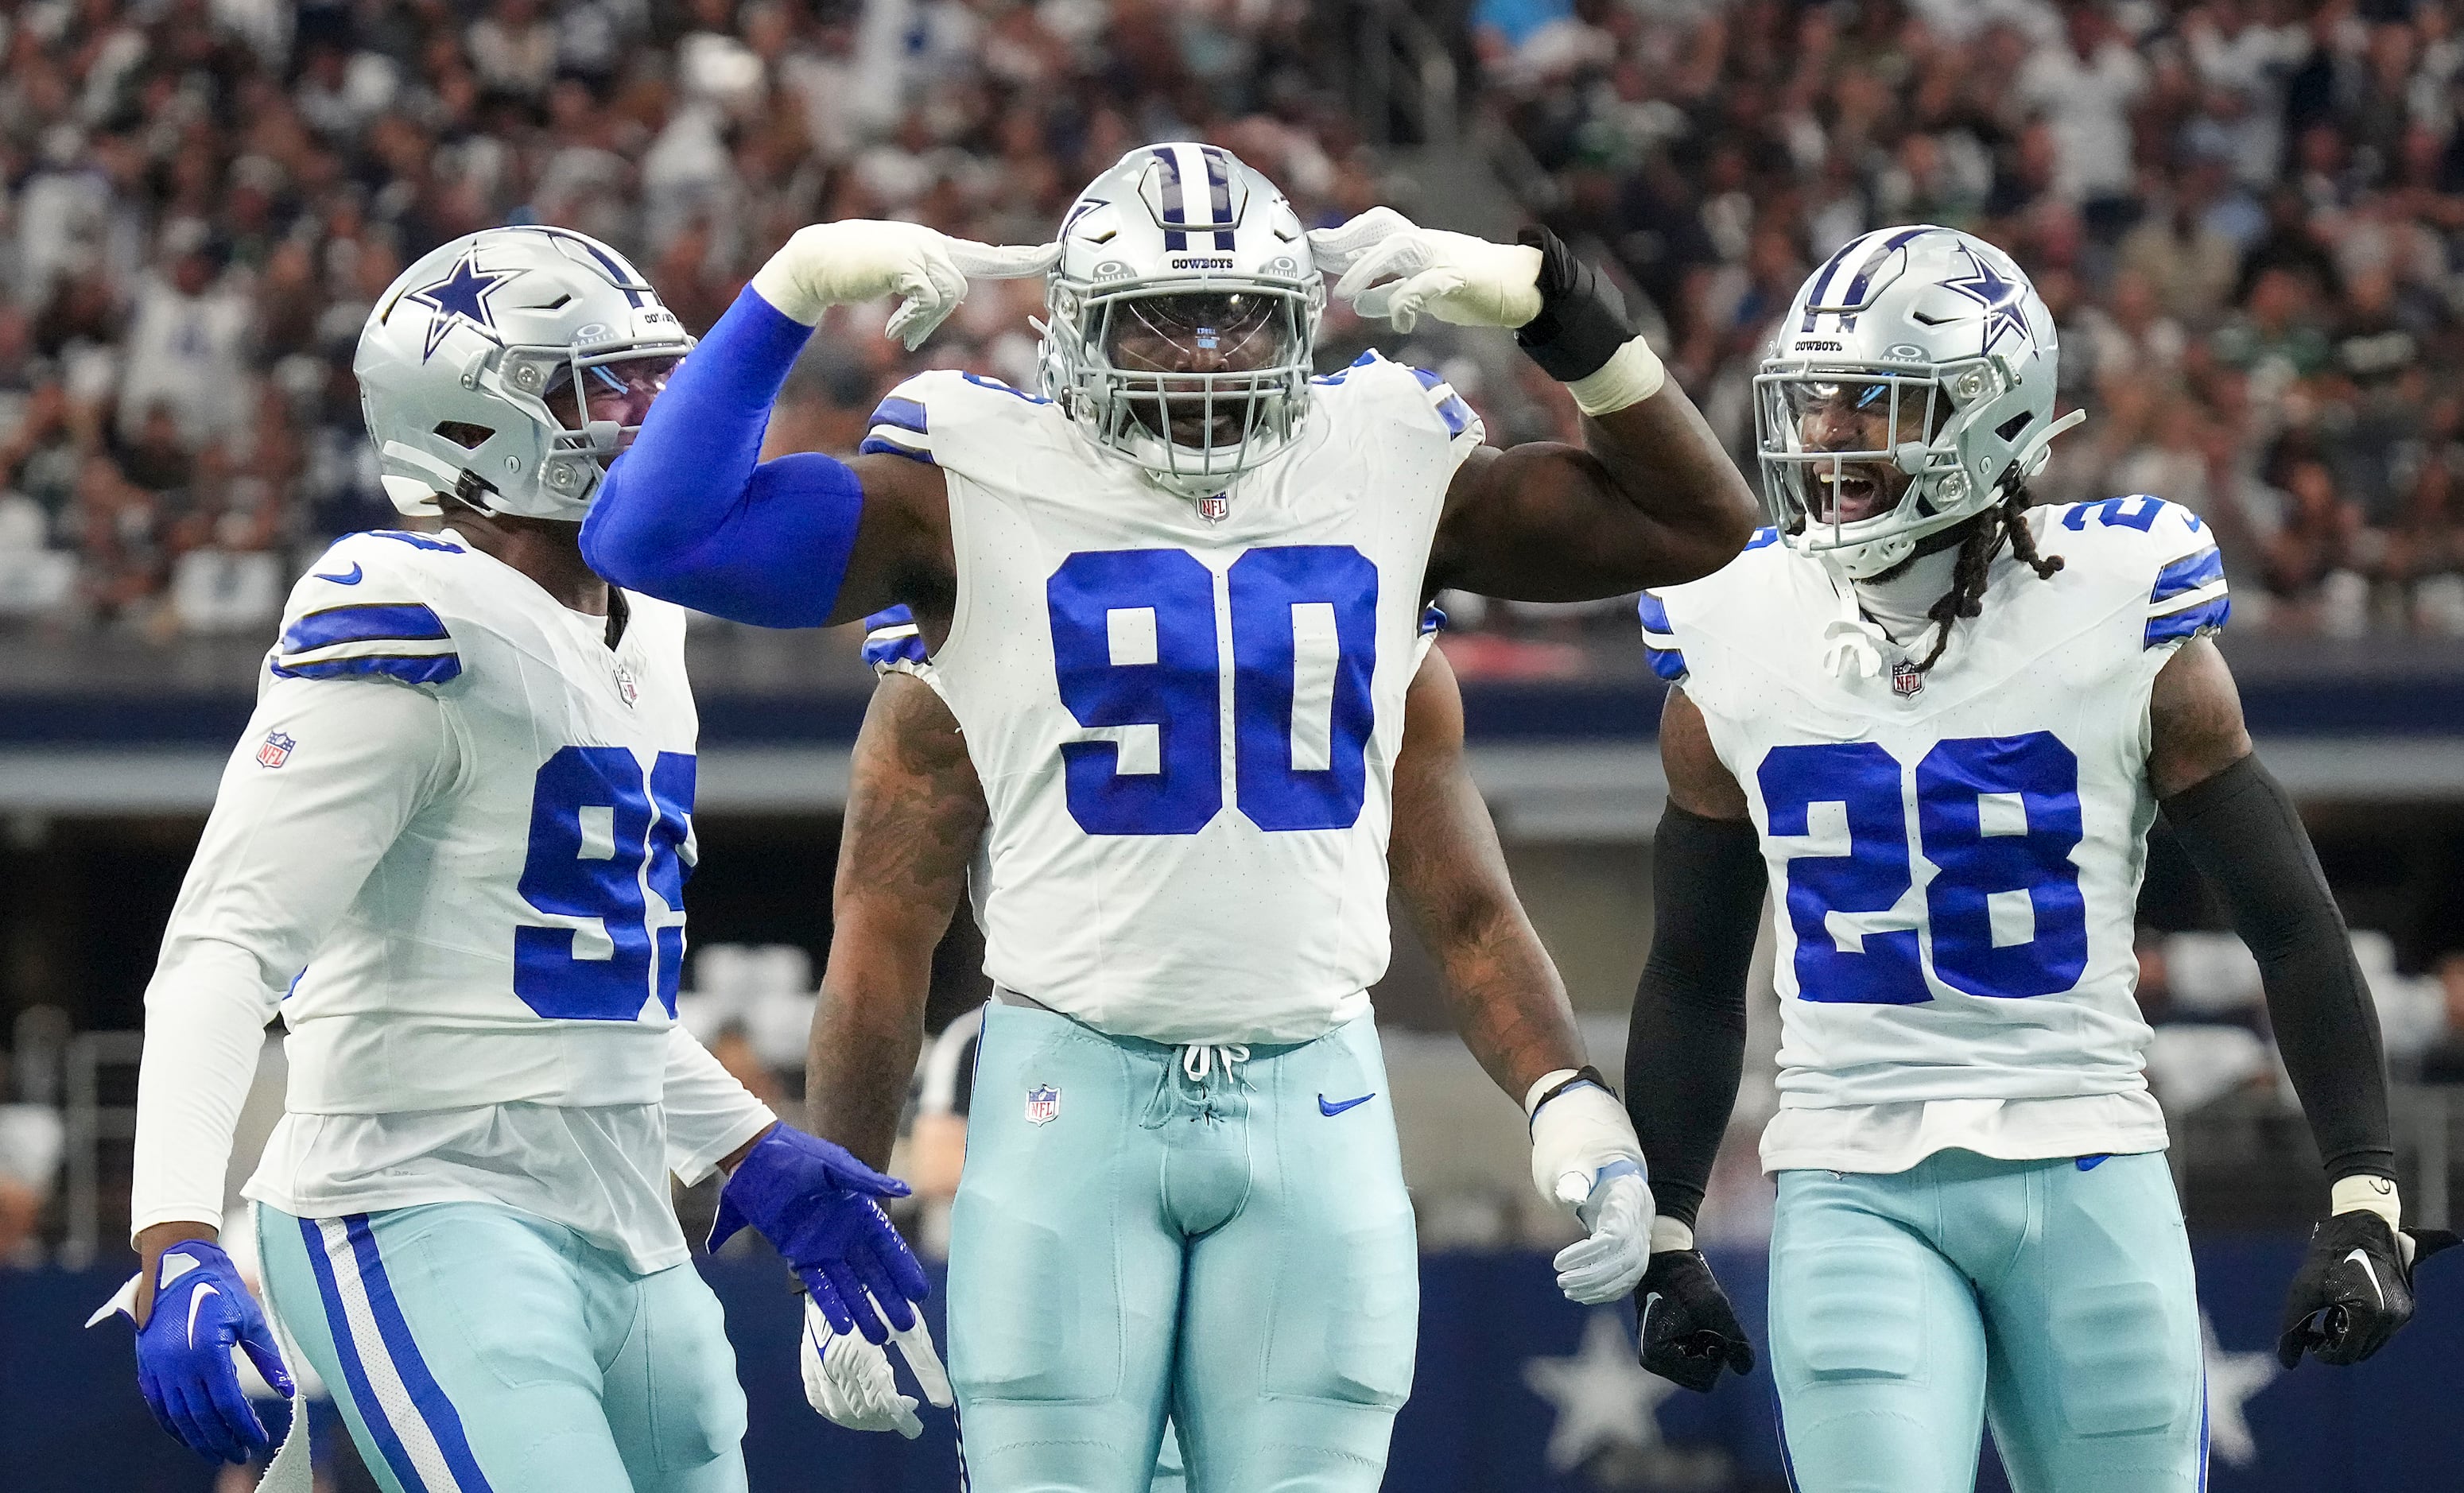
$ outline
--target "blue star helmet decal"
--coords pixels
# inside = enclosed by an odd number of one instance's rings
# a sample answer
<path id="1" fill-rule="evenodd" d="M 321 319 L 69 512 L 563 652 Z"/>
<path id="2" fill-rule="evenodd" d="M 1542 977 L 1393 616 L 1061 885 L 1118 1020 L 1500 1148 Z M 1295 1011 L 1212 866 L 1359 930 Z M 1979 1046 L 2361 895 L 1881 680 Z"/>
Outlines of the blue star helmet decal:
<path id="1" fill-rule="evenodd" d="M 498 286 L 523 273 L 519 270 L 495 273 L 484 271 L 476 264 L 477 251 L 475 246 L 456 260 L 445 278 L 405 293 L 406 299 L 429 309 L 433 314 L 427 333 L 423 362 L 431 356 L 456 323 L 469 325 L 493 341 L 499 341 L 488 298 Z"/>
<path id="2" fill-rule="evenodd" d="M 2003 276 L 1991 264 L 1963 245 L 1960 250 L 1973 269 L 1971 274 L 1944 281 L 1944 286 L 1977 302 L 1984 310 L 1983 339 L 1979 353 L 1989 352 L 2006 330 L 2014 332 L 2033 345 L 2033 334 L 2027 323 L 2023 301 L 2024 282 Z"/>

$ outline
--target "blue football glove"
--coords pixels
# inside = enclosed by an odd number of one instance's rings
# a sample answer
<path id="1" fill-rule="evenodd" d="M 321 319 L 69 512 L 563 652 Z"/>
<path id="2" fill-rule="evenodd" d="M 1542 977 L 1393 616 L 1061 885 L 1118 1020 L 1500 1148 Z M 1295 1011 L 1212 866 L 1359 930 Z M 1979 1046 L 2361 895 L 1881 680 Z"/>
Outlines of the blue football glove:
<path id="1" fill-rule="evenodd" d="M 213 1242 L 190 1239 L 172 1245 L 160 1258 L 152 1313 L 137 1334 L 138 1377 L 143 1395 L 164 1428 L 193 1451 L 219 1461 L 246 1464 L 274 1442 L 242 1390 L 232 1350 L 244 1351 L 266 1382 L 289 1398 L 295 1389 L 266 1319 L 228 1255 Z M 137 1281 L 135 1277 L 87 1326 L 116 1312 L 133 1318 Z"/>
<path id="2" fill-rule="evenodd" d="M 918 1321 L 911 1305 L 931 1292 L 925 1274 L 875 1199 L 907 1196 L 907 1184 L 874 1172 L 838 1146 L 781 1123 L 751 1148 L 724 1187 L 707 1247 L 715 1252 L 748 1224 L 768 1240 L 792 1267 L 826 1321 L 839 1333 L 859 1332 L 870 1343 L 886 1344 L 892 1328 L 905 1332 Z"/>

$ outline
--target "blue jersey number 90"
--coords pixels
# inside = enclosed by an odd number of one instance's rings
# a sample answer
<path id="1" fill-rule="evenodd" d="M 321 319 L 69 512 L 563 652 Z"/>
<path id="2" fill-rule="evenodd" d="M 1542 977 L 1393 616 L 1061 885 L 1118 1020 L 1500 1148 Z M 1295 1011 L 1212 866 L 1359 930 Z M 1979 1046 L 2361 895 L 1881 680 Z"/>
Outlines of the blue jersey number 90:
<path id="1" fill-rule="evenodd" d="M 2077 756 L 2049 732 L 2014 736 L 1945 739 L 1915 769 L 1916 827 L 1924 854 L 1936 870 L 1923 893 L 1934 973 L 1943 983 L 1973 996 L 2015 999 L 2072 989 L 2086 968 L 2087 945 L 2084 901 L 2071 854 L 2083 839 Z M 1782 746 L 1769 752 L 1757 772 L 1772 836 L 1809 835 L 1814 804 L 1838 803 L 1848 830 L 1847 853 L 1791 858 L 1784 901 L 1795 940 L 1794 970 L 1801 999 L 1829 1002 L 1907 1004 L 1930 1000 L 1914 927 L 1884 927 L 1912 885 L 1911 839 L 1903 796 L 1903 765 L 1878 745 L 1868 742 Z"/>
<path id="2" fill-rule="evenodd" d="M 1059 697 L 1082 726 L 1133 728 L 1119 739 L 1064 743 L 1067 807 L 1089 835 L 1196 834 L 1223 805 L 1221 666 L 1215 577 L 1186 550 L 1153 549 L 1073 553 L 1046 582 Z M 1233 563 L 1224 580 L 1231 654 L 1234 762 L 1239 810 L 1264 830 L 1347 828 L 1358 819 L 1366 794 L 1366 747 L 1375 723 L 1372 697 L 1378 579 L 1374 563 L 1350 546 L 1307 545 L 1253 548 Z"/>
<path id="3" fill-rule="evenodd" d="M 530 906 L 545 915 L 598 920 L 610 949 L 606 957 L 583 957 L 577 952 L 578 932 L 568 925 L 516 927 L 514 992 L 540 1017 L 561 1020 L 635 1021 L 653 994 L 672 1018 L 683 949 L 682 927 L 671 923 L 651 930 L 645 888 L 657 892 L 670 910 L 680 909 L 688 868 L 682 858 L 695 785 L 695 758 L 688 754 L 659 753 L 646 778 L 637 756 L 624 747 L 568 745 L 542 763 L 535 781 L 527 856 L 517 890 Z"/>

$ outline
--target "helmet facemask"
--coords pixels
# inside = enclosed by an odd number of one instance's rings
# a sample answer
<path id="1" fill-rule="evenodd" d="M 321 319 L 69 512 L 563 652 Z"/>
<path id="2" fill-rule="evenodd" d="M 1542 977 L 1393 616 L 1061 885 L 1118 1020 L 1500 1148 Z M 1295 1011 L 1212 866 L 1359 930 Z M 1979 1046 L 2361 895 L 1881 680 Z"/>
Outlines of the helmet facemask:
<path id="1" fill-rule="evenodd" d="M 1991 504 L 2014 467 L 2010 444 L 2031 421 L 2003 360 L 1990 356 L 1953 365 L 1768 360 L 1755 380 L 1755 412 L 1765 507 L 1775 527 L 1799 551 L 1822 557 L 1852 579 L 1871 579 L 1905 560 L 1923 538 L 1964 521 Z"/>
<path id="2" fill-rule="evenodd" d="M 1056 278 L 1051 293 L 1052 326 L 1048 336 L 1049 380 L 1098 442 L 1130 456 L 1157 485 L 1189 498 L 1212 495 L 1280 450 L 1297 430 L 1306 404 L 1318 299 L 1314 285 L 1263 278 L 1193 279 L 1156 276 L 1083 291 Z"/>

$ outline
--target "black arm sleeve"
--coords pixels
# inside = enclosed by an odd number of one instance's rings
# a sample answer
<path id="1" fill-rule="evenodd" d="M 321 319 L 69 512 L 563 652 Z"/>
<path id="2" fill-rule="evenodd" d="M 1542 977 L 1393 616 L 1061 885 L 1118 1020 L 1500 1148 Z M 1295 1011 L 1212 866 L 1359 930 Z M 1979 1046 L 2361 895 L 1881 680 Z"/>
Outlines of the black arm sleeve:
<path id="1" fill-rule="evenodd" d="M 2253 754 L 2163 802 L 2163 810 L 2190 858 L 2223 896 L 2233 929 L 2256 957 L 2276 1038 L 2331 1180 L 2361 1173 L 2394 1175 L 2384 1058 L 2375 1008 L 2317 856 L 2288 795 Z"/>
<path id="2" fill-rule="evenodd" d="M 1652 947 L 1637 992 L 1626 1055 L 1626 1103 L 1639 1136 L 1660 1212 L 1690 1226 L 1694 1222 L 1731 1113 L 1741 1073 L 1746 1033 L 1746 984 L 1768 880 L 1755 831 L 1748 821 L 1708 819 L 1670 803 L 1657 829 L 1653 870 L 1655 920 Z"/>

